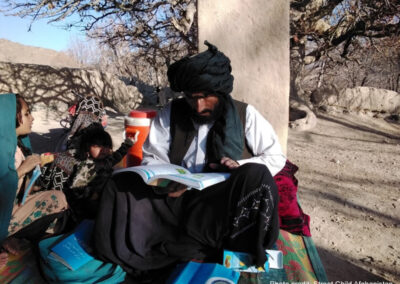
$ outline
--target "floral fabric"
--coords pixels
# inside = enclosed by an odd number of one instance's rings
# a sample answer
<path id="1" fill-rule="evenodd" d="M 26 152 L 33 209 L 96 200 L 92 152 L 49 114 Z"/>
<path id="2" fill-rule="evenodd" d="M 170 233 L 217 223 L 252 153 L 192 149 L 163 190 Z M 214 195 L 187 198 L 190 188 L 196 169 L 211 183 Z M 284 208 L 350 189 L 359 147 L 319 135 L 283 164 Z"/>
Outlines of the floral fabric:
<path id="1" fill-rule="evenodd" d="M 299 235 L 295 235 L 281 229 L 276 245 L 278 250 L 282 251 L 283 255 L 283 265 L 287 275 L 287 277 L 290 282 L 294 281 L 299 282 L 306 282 L 313 283 L 321 280 L 316 277 L 311 261 L 310 257 L 303 241 L 303 237 Z"/>
<path id="2" fill-rule="evenodd" d="M 62 191 L 54 190 L 48 190 L 35 193 L 28 196 L 23 206 L 19 205 L 16 200 L 14 204 L 12 215 L 8 229 L 9 236 L 14 234 L 31 223 L 40 218 L 53 213 L 61 212 L 67 208 L 67 202 L 64 194 Z M 53 232 L 51 226 L 48 230 L 49 233 Z"/>

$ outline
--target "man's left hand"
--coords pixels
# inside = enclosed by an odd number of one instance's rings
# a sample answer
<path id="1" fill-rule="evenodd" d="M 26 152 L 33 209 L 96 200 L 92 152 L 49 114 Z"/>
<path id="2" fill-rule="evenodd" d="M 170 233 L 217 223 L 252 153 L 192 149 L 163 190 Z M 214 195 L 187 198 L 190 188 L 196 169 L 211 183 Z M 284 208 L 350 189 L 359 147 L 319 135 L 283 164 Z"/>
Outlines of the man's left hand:
<path id="1" fill-rule="evenodd" d="M 209 165 L 211 169 L 219 169 L 225 167 L 229 170 L 231 170 L 235 169 L 240 166 L 238 162 L 228 157 L 222 157 L 219 164 L 215 163 L 210 163 Z"/>

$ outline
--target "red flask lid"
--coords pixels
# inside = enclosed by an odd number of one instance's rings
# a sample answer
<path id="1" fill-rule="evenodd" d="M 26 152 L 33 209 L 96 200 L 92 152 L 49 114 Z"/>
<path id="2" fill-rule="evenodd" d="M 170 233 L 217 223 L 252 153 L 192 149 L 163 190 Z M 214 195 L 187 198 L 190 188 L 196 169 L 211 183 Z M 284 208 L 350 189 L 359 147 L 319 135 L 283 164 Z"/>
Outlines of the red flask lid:
<path id="1" fill-rule="evenodd" d="M 153 118 L 156 116 L 157 112 L 156 110 L 148 109 L 138 109 L 130 111 L 129 116 L 129 117 L 138 118 Z"/>

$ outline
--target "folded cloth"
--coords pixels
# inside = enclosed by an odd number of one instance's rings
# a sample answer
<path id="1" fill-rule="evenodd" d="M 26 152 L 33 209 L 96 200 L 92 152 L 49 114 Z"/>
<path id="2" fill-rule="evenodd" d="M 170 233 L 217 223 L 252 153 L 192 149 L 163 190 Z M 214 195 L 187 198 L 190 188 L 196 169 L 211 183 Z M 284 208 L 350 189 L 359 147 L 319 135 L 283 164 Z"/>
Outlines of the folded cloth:
<path id="1" fill-rule="evenodd" d="M 287 160 L 283 169 L 273 177 L 278 187 L 279 198 L 278 209 L 280 228 L 294 234 L 310 237 L 311 236 L 310 229 L 310 217 L 304 213 L 299 204 L 297 198 L 297 189 L 298 181 L 294 175 L 297 171 L 298 167 Z"/>

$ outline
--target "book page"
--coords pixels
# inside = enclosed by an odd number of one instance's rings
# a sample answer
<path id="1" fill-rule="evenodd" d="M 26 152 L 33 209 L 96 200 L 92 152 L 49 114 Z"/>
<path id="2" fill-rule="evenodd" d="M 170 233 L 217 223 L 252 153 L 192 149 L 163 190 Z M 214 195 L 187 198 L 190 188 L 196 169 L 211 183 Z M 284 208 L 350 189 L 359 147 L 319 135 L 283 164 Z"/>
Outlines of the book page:
<path id="1" fill-rule="evenodd" d="M 202 189 L 220 182 L 224 181 L 229 178 L 230 174 L 228 173 L 197 173 L 195 174 L 174 174 L 166 176 L 161 176 L 164 178 L 168 178 L 172 180 L 189 186 L 198 189 Z"/>
<path id="2" fill-rule="evenodd" d="M 123 172 L 130 171 L 138 173 L 146 183 L 148 183 L 154 180 L 154 177 L 166 176 L 176 174 L 190 174 L 190 171 L 180 166 L 171 164 L 157 164 L 159 165 L 138 166 L 121 169 L 116 170 L 112 173 L 115 174 Z"/>
<path id="3" fill-rule="evenodd" d="M 212 185 L 223 181 L 229 178 L 230 174 L 228 173 L 195 173 L 193 174 L 188 170 L 180 166 L 171 164 L 160 164 L 158 165 L 153 165 L 139 166 L 116 170 L 113 174 L 129 171 L 138 173 L 147 184 L 156 186 L 165 187 L 170 183 L 166 180 L 170 180 L 198 189 L 202 189 Z"/>

